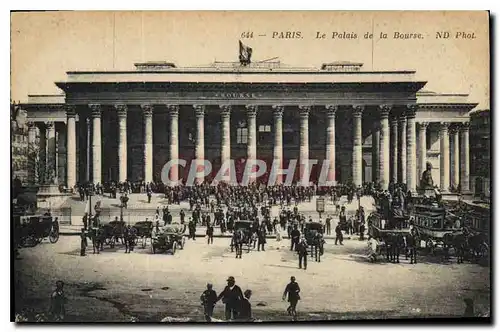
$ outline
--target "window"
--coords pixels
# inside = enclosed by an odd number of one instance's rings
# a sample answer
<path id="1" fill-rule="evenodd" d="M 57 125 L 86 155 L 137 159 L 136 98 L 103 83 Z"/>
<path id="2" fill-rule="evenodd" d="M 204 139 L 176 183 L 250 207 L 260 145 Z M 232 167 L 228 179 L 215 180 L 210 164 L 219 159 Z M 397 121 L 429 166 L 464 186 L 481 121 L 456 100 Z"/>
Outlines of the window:
<path id="1" fill-rule="evenodd" d="M 271 131 L 271 125 L 260 125 L 259 128 L 259 132 L 263 132 L 270 133 Z"/>
<path id="2" fill-rule="evenodd" d="M 246 128 L 237 128 L 237 144 L 247 144 L 248 140 L 248 129 Z"/>

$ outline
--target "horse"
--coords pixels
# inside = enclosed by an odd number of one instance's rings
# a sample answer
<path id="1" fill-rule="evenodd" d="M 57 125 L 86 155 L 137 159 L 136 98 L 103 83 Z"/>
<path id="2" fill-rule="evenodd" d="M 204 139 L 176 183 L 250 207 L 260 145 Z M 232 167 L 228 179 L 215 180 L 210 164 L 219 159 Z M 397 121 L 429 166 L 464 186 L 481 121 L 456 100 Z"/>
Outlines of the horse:
<path id="1" fill-rule="evenodd" d="M 417 250 L 419 242 L 420 241 L 418 235 L 415 230 L 411 230 L 409 235 L 405 236 L 404 239 L 405 243 L 405 247 L 406 259 L 408 259 L 408 254 L 410 258 L 410 264 L 416 264 L 417 262 Z"/>
<path id="2" fill-rule="evenodd" d="M 400 263 L 399 257 L 400 255 L 400 249 L 405 246 L 404 245 L 404 239 L 402 235 L 401 234 L 393 233 L 388 233 L 385 235 L 386 255 L 387 261 L 394 263 Z"/>
<path id="3" fill-rule="evenodd" d="M 489 248 L 486 236 L 482 233 L 474 233 L 476 234 L 471 234 L 467 236 L 467 247 L 475 259 L 483 258 L 487 258 L 488 252 L 489 252 Z"/>
<path id="4" fill-rule="evenodd" d="M 103 250 L 104 236 L 105 238 L 104 230 L 100 227 L 98 228 L 92 228 L 89 234 L 92 242 L 93 248 L 93 254 L 98 254 Z"/>
<path id="5" fill-rule="evenodd" d="M 125 253 L 129 253 L 133 250 L 137 236 L 137 230 L 134 226 L 134 228 L 128 228 L 128 227 L 124 229 L 123 238 L 125 245 Z"/>

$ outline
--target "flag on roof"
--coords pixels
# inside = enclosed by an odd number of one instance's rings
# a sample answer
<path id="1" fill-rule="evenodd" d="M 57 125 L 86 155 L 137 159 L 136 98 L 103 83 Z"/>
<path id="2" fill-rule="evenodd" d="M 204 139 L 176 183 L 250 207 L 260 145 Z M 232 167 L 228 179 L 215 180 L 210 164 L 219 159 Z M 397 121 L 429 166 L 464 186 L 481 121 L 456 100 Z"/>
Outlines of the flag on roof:
<path id="1" fill-rule="evenodd" d="M 251 63 L 252 49 L 252 48 L 243 44 L 240 39 L 239 44 L 239 56 L 240 64 L 245 65 L 245 66 Z"/>

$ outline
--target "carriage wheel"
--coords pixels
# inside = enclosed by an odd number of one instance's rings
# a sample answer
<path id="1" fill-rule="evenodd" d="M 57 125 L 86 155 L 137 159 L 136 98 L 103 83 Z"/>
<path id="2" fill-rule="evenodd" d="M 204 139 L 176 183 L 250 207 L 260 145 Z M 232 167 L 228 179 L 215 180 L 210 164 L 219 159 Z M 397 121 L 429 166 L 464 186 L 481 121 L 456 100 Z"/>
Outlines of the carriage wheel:
<path id="1" fill-rule="evenodd" d="M 59 231 L 57 230 L 51 230 L 50 234 L 49 235 L 49 239 L 50 243 L 56 243 L 58 241 L 59 237 Z"/>
<path id="2" fill-rule="evenodd" d="M 172 255 L 175 255 L 175 253 L 177 249 L 177 242 L 174 242 L 172 246 L 172 251 L 171 249 Z"/>

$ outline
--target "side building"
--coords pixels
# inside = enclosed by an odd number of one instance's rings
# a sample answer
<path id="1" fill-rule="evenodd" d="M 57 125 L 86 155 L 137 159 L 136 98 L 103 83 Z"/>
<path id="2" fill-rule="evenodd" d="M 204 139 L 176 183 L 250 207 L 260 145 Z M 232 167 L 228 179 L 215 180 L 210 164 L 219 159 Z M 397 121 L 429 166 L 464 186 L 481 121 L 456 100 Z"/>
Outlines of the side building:
<path id="1" fill-rule="evenodd" d="M 486 109 L 487 110 L 479 110 L 471 112 L 470 117 L 470 148 L 471 158 L 470 162 L 471 166 L 471 189 L 476 197 L 480 197 L 489 198 L 491 191 L 491 131 L 490 110 Z"/>

